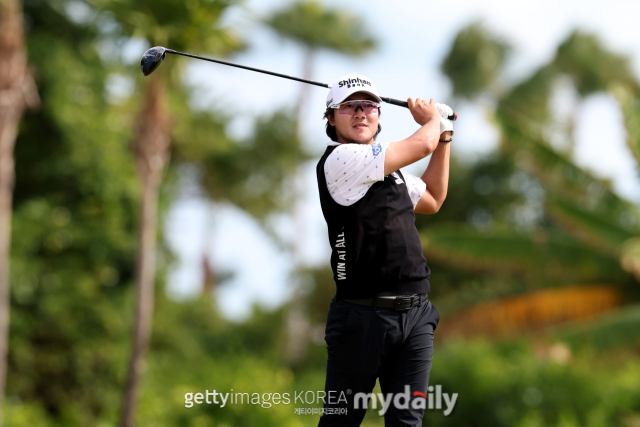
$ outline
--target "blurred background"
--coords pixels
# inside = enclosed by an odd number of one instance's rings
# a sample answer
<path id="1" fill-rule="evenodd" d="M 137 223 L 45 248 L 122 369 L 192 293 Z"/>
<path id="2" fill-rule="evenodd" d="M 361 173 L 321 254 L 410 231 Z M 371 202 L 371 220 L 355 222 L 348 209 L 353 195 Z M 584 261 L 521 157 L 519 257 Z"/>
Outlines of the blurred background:
<path id="1" fill-rule="evenodd" d="M 437 214 L 415 217 L 431 272 L 431 300 L 441 313 L 430 383 L 459 396 L 454 411 L 426 410 L 425 426 L 640 426 L 640 36 L 634 19 L 640 14 L 640 3 L 580 1 L 386 2 L 209 0 L 2 0 L 0 28 L 0 357 L 4 426 L 317 426 L 318 415 L 296 415 L 293 409 L 323 406 L 292 401 L 290 405 L 198 405 L 185 409 L 185 392 L 289 393 L 324 390 L 326 364 L 325 321 L 335 286 L 329 266 L 330 248 L 318 198 L 315 166 L 327 143 L 322 117 L 327 89 L 172 55 L 150 77 L 141 75 L 139 61 L 145 50 L 156 45 L 328 83 L 354 71 L 372 79 L 382 96 L 434 98 L 457 111 L 447 200 Z M 404 139 L 418 128 L 407 109 L 383 104 L 379 143 Z M 384 426 L 376 410 L 370 410 L 362 426 Z M 428 158 L 405 169 L 419 176 L 428 165 Z"/>

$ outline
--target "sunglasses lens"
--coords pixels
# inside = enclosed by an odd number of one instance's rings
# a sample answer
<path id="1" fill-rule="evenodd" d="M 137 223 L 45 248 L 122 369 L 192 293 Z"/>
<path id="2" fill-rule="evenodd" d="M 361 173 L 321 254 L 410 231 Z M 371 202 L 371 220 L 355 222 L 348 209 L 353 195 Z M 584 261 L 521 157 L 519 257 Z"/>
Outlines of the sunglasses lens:
<path id="1" fill-rule="evenodd" d="M 378 110 L 377 104 L 376 104 L 372 102 L 366 102 L 368 103 L 363 103 L 363 106 L 365 113 L 369 114 L 372 113 L 376 113 Z"/>
<path id="2" fill-rule="evenodd" d="M 339 113 L 344 114 L 351 114 L 355 111 L 356 103 L 350 102 L 346 102 L 341 104 L 338 110 Z"/>
<path id="3" fill-rule="evenodd" d="M 378 112 L 378 107 L 376 103 L 367 101 L 355 101 L 351 102 L 346 102 L 341 104 L 338 110 L 339 114 L 354 114 L 357 110 L 362 109 L 365 114 L 373 114 Z"/>

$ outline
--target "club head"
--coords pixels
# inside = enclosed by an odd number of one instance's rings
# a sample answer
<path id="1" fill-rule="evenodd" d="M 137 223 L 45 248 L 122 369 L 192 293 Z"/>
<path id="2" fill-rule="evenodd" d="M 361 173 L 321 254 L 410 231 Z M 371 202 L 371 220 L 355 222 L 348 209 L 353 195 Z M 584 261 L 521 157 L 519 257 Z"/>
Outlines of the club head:
<path id="1" fill-rule="evenodd" d="M 147 76 L 153 72 L 161 64 L 165 57 L 166 51 L 164 47 L 160 46 L 156 46 L 147 50 L 143 55 L 141 59 L 141 69 L 144 76 Z"/>

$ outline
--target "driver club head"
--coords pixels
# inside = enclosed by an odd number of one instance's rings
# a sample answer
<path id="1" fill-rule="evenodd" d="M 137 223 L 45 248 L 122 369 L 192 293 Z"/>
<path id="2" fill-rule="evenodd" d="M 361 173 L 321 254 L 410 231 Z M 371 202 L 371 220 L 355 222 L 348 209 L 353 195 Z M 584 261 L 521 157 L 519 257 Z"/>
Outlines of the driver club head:
<path id="1" fill-rule="evenodd" d="M 141 59 L 141 67 L 142 73 L 146 76 L 150 75 L 160 65 L 164 59 L 166 54 L 166 48 L 161 46 L 157 46 L 149 49 L 144 53 Z"/>

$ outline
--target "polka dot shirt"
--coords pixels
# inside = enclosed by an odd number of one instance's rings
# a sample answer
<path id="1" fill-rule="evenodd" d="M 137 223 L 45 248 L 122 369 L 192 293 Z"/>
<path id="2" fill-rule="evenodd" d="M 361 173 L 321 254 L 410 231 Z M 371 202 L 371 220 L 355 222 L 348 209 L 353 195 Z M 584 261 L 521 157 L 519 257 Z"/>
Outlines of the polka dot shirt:
<path id="1" fill-rule="evenodd" d="M 334 201 L 343 206 L 350 206 L 365 196 L 370 187 L 378 181 L 384 181 L 384 162 L 387 144 L 341 144 L 331 141 L 327 145 L 339 145 L 328 157 L 324 165 L 325 177 L 328 189 Z M 406 172 L 402 171 L 405 180 L 400 185 L 405 185 L 415 209 L 416 204 L 426 189 L 426 184 L 419 178 Z"/>

